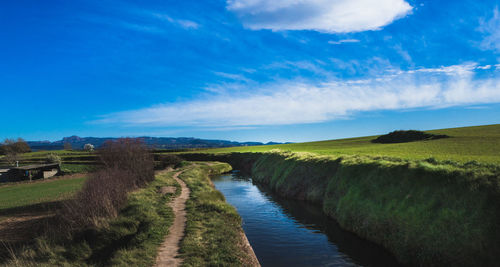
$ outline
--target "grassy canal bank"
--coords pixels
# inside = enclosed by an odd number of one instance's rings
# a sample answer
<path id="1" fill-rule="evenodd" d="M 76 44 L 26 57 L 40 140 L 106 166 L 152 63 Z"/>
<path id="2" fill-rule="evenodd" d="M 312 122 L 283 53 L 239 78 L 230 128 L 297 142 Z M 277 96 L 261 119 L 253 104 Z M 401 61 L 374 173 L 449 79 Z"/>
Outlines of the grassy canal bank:
<path id="1" fill-rule="evenodd" d="M 206 163 L 198 162 L 186 167 L 179 177 L 187 184 L 191 191 L 191 195 L 186 204 L 187 216 L 187 222 L 185 235 L 180 245 L 180 256 L 184 259 L 183 266 L 259 266 L 258 261 L 250 247 L 241 227 L 241 219 L 235 208 L 226 202 L 224 197 L 214 186 L 210 178 L 211 175 L 216 175 L 230 171 L 232 168 L 228 163 Z"/>
<path id="2" fill-rule="evenodd" d="M 262 153 L 189 154 L 183 155 L 186 159 L 197 160 L 215 160 L 229 162 L 234 168 L 251 170 L 253 180 L 270 186 L 272 190 L 285 197 L 301 199 L 321 204 L 325 213 L 338 221 L 343 228 L 383 246 L 389 250 L 405 265 L 424 266 L 450 266 L 454 265 L 467 266 L 495 266 L 500 259 L 500 228 L 500 167 L 493 164 L 441 162 L 432 159 L 424 160 L 412 160 L 384 157 L 360 156 L 346 156 L 340 157 L 278 151 Z"/>

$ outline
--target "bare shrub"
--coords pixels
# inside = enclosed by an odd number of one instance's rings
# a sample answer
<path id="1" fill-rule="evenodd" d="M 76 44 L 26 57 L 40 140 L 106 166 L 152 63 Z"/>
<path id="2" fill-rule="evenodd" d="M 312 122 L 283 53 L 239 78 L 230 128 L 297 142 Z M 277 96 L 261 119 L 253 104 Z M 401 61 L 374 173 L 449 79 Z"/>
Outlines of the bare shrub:
<path id="1" fill-rule="evenodd" d="M 128 192 L 134 188 L 133 177 L 129 172 L 115 168 L 107 168 L 94 173 L 85 183 L 81 191 L 76 196 L 76 198 L 65 202 L 60 214 L 66 226 L 72 229 L 78 229 L 86 227 L 99 227 L 105 219 L 109 218 L 116 217 L 120 209 L 126 201 Z"/>
<path id="2" fill-rule="evenodd" d="M 98 227 L 104 223 L 109 218 L 116 217 L 120 209 L 125 203 L 127 199 L 127 194 L 131 191 L 146 184 L 154 179 L 153 159 L 147 148 L 140 140 L 126 138 L 115 141 L 107 142 L 99 152 L 104 168 L 97 172 L 92 174 L 90 178 L 86 181 L 82 189 L 73 200 L 66 201 L 58 216 L 62 221 L 62 226 L 71 231 L 88 227 Z"/>
<path id="3" fill-rule="evenodd" d="M 107 141 L 99 151 L 99 155 L 102 162 L 106 168 L 116 168 L 128 171 L 132 173 L 135 181 L 135 186 L 141 187 L 154 179 L 154 164 L 153 157 L 149 150 L 140 139 L 123 138 L 115 141 Z"/>

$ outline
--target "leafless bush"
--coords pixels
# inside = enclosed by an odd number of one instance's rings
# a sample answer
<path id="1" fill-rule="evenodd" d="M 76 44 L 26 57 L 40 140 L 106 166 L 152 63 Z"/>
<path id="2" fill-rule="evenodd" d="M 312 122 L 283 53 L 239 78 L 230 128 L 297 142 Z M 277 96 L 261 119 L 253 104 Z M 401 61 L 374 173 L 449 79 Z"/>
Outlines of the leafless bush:
<path id="1" fill-rule="evenodd" d="M 127 194 L 131 191 L 146 184 L 154 179 L 153 159 L 148 150 L 140 140 L 132 139 L 120 139 L 113 142 L 107 142 L 99 152 L 100 157 L 105 167 L 101 170 L 93 174 L 85 183 L 81 191 L 77 194 L 75 199 L 65 202 L 59 214 L 63 226 L 70 231 L 87 227 L 96 227 L 101 225 L 107 219 L 117 216 L 120 209 L 125 203 L 127 199 Z"/>
<path id="2" fill-rule="evenodd" d="M 128 171 L 133 174 L 136 186 L 142 186 L 154 179 L 154 164 L 153 157 L 148 148 L 144 145 L 140 139 L 125 138 L 114 141 L 107 141 L 99 151 L 99 155 L 102 162 L 106 168 L 116 168 Z"/>
<path id="3" fill-rule="evenodd" d="M 65 226 L 74 229 L 78 229 L 91 226 L 98 227 L 103 220 L 112 217 L 116 217 L 120 209 L 126 201 L 128 192 L 134 188 L 133 179 L 132 174 L 126 171 L 115 168 L 107 168 L 94 173 L 85 183 L 81 191 L 77 194 L 75 199 L 69 200 L 65 202 L 60 214 Z"/>

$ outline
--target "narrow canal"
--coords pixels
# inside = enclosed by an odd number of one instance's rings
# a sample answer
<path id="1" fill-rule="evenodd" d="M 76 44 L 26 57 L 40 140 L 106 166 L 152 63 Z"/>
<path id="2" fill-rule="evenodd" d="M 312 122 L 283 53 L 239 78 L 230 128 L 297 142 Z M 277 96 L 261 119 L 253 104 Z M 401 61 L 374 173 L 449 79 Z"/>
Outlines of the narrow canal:
<path id="1" fill-rule="evenodd" d="M 339 228 L 337 223 L 323 214 L 320 207 L 300 201 L 288 200 L 279 197 L 269 191 L 265 187 L 253 184 L 250 177 L 242 176 L 237 171 L 230 174 L 222 175 L 213 179 L 216 188 L 223 193 L 227 201 L 237 209 L 243 220 L 243 228 L 262 266 L 398 266 L 396 260 L 383 248 L 361 239 L 354 235 Z"/>

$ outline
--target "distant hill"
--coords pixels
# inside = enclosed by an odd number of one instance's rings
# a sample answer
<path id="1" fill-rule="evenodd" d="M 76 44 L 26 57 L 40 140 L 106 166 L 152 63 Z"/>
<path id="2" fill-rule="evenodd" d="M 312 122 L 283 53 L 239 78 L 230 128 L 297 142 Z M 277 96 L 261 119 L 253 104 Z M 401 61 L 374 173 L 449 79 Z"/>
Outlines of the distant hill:
<path id="1" fill-rule="evenodd" d="M 340 157 L 348 155 L 366 155 L 376 157 L 384 156 L 388 157 L 415 160 L 423 160 L 427 159 L 434 160 L 445 161 L 449 160 L 464 163 L 471 162 L 476 162 L 500 165 L 500 124 L 489 125 L 443 129 L 430 130 L 426 131 L 420 141 L 410 142 L 416 140 L 400 140 L 408 138 L 405 136 L 396 138 L 398 142 L 377 143 L 372 141 L 379 136 L 371 136 L 301 143 L 243 147 L 219 148 L 203 151 L 199 151 L 196 153 L 220 153 L 243 152 L 264 152 L 276 149 L 295 152 L 307 152 L 336 157 Z M 441 138 L 445 136 L 449 138 Z"/>
<path id="2" fill-rule="evenodd" d="M 226 147 L 249 146 L 265 145 L 264 143 L 258 142 L 239 142 L 223 140 L 212 140 L 184 137 L 177 138 L 169 137 L 140 137 L 148 146 L 160 149 L 177 149 L 200 148 L 221 148 Z M 58 150 L 63 149 L 65 143 L 70 143 L 73 149 L 82 149 L 85 144 L 91 144 L 98 148 L 103 145 L 106 141 L 119 139 L 110 137 L 109 138 L 87 137 L 69 136 L 71 137 L 65 137 L 61 140 L 52 142 L 48 141 L 27 141 L 28 144 L 33 151 L 42 150 Z M 275 142 L 270 142 L 266 144 L 280 144 Z"/>

